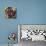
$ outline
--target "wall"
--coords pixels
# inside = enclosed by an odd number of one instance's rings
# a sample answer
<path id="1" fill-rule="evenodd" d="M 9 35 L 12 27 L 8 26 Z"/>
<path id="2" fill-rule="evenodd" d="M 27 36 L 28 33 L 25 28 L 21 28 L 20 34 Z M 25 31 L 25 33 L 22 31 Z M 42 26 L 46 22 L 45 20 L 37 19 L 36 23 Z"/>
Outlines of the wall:
<path id="1" fill-rule="evenodd" d="M 18 11 L 18 15 L 20 19 L 20 24 L 46 24 L 46 0 L 18 0 L 20 1 L 17 0 L 16 2 L 16 6 L 18 10 L 17 13 Z"/>
<path id="2" fill-rule="evenodd" d="M 0 44 L 3 43 L 8 43 L 8 41 L 7 37 L 10 31 L 11 32 L 18 32 L 17 27 L 18 24 L 46 24 L 46 0 L 0 0 Z M 10 20 L 5 18 L 4 9 L 7 7 L 10 6 L 15 7 L 16 5 L 17 11 L 17 18 L 15 19 L 10 19 Z M 17 41 L 16 40 L 16 42 L 17 42 Z"/>
<path id="3" fill-rule="evenodd" d="M 7 44 L 9 42 L 8 38 L 8 34 L 11 32 L 16 32 L 16 35 L 18 31 L 17 30 L 18 18 L 17 20 L 18 16 L 16 19 L 7 19 L 6 20 L 5 15 L 4 11 L 5 13 L 5 8 L 9 6 L 14 7 L 16 6 L 16 2 L 15 2 L 12 0 L 13 1 L 9 0 L 0 0 L 0 44 Z M 17 42 L 17 38 L 16 41 L 14 42 Z"/>

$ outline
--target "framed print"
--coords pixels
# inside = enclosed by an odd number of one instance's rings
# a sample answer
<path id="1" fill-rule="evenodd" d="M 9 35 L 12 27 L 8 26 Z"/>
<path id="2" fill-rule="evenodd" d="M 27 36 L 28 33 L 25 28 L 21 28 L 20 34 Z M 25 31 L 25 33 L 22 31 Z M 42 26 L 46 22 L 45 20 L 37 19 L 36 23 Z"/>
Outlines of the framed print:
<path id="1" fill-rule="evenodd" d="M 16 8 L 11 7 L 7 7 L 5 10 L 5 16 L 8 18 L 16 18 Z"/>

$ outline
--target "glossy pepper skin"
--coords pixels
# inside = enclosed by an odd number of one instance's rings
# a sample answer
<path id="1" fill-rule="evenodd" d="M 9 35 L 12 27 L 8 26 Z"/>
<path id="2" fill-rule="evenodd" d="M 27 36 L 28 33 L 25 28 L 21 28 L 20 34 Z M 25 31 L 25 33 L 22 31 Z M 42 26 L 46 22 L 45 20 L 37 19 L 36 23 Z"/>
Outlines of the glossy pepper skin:
<path id="1" fill-rule="evenodd" d="M 7 17 L 8 16 L 10 18 L 17 16 L 16 15 L 16 10 L 14 9 L 13 11 L 12 7 L 9 7 L 5 9 L 5 13 Z"/>

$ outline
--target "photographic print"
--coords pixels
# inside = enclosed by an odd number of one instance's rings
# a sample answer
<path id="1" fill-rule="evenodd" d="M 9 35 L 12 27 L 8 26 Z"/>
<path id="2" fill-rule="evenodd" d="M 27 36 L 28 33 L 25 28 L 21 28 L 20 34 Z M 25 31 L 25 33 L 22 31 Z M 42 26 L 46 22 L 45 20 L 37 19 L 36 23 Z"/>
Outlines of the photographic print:
<path id="1" fill-rule="evenodd" d="M 5 10 L 5 16 L 8 18 L 16 18 L 16 8 L 11 7 L 7 7 Z"/>
<path id="2" fill-rule="evenodd" d="M 18 33 L 20 34 L 18 36 L 19 37 L 19 41 L 21 45 L 23 45 L 24 46 L 24 43 L 26 45 L 26 42 L 27 44 L 32 45 L 30 44 L 31 42 L 40 42 L 41 41 L 41 42 L 44 42 L 44 41 L 46 42 L 46 25 L 30 25 L 28 24 L 26 25 L 26 24 L 20 24 L 20 25 L 18 25 Z M 20 37 L 19 36 L 20 36 Z"/>

